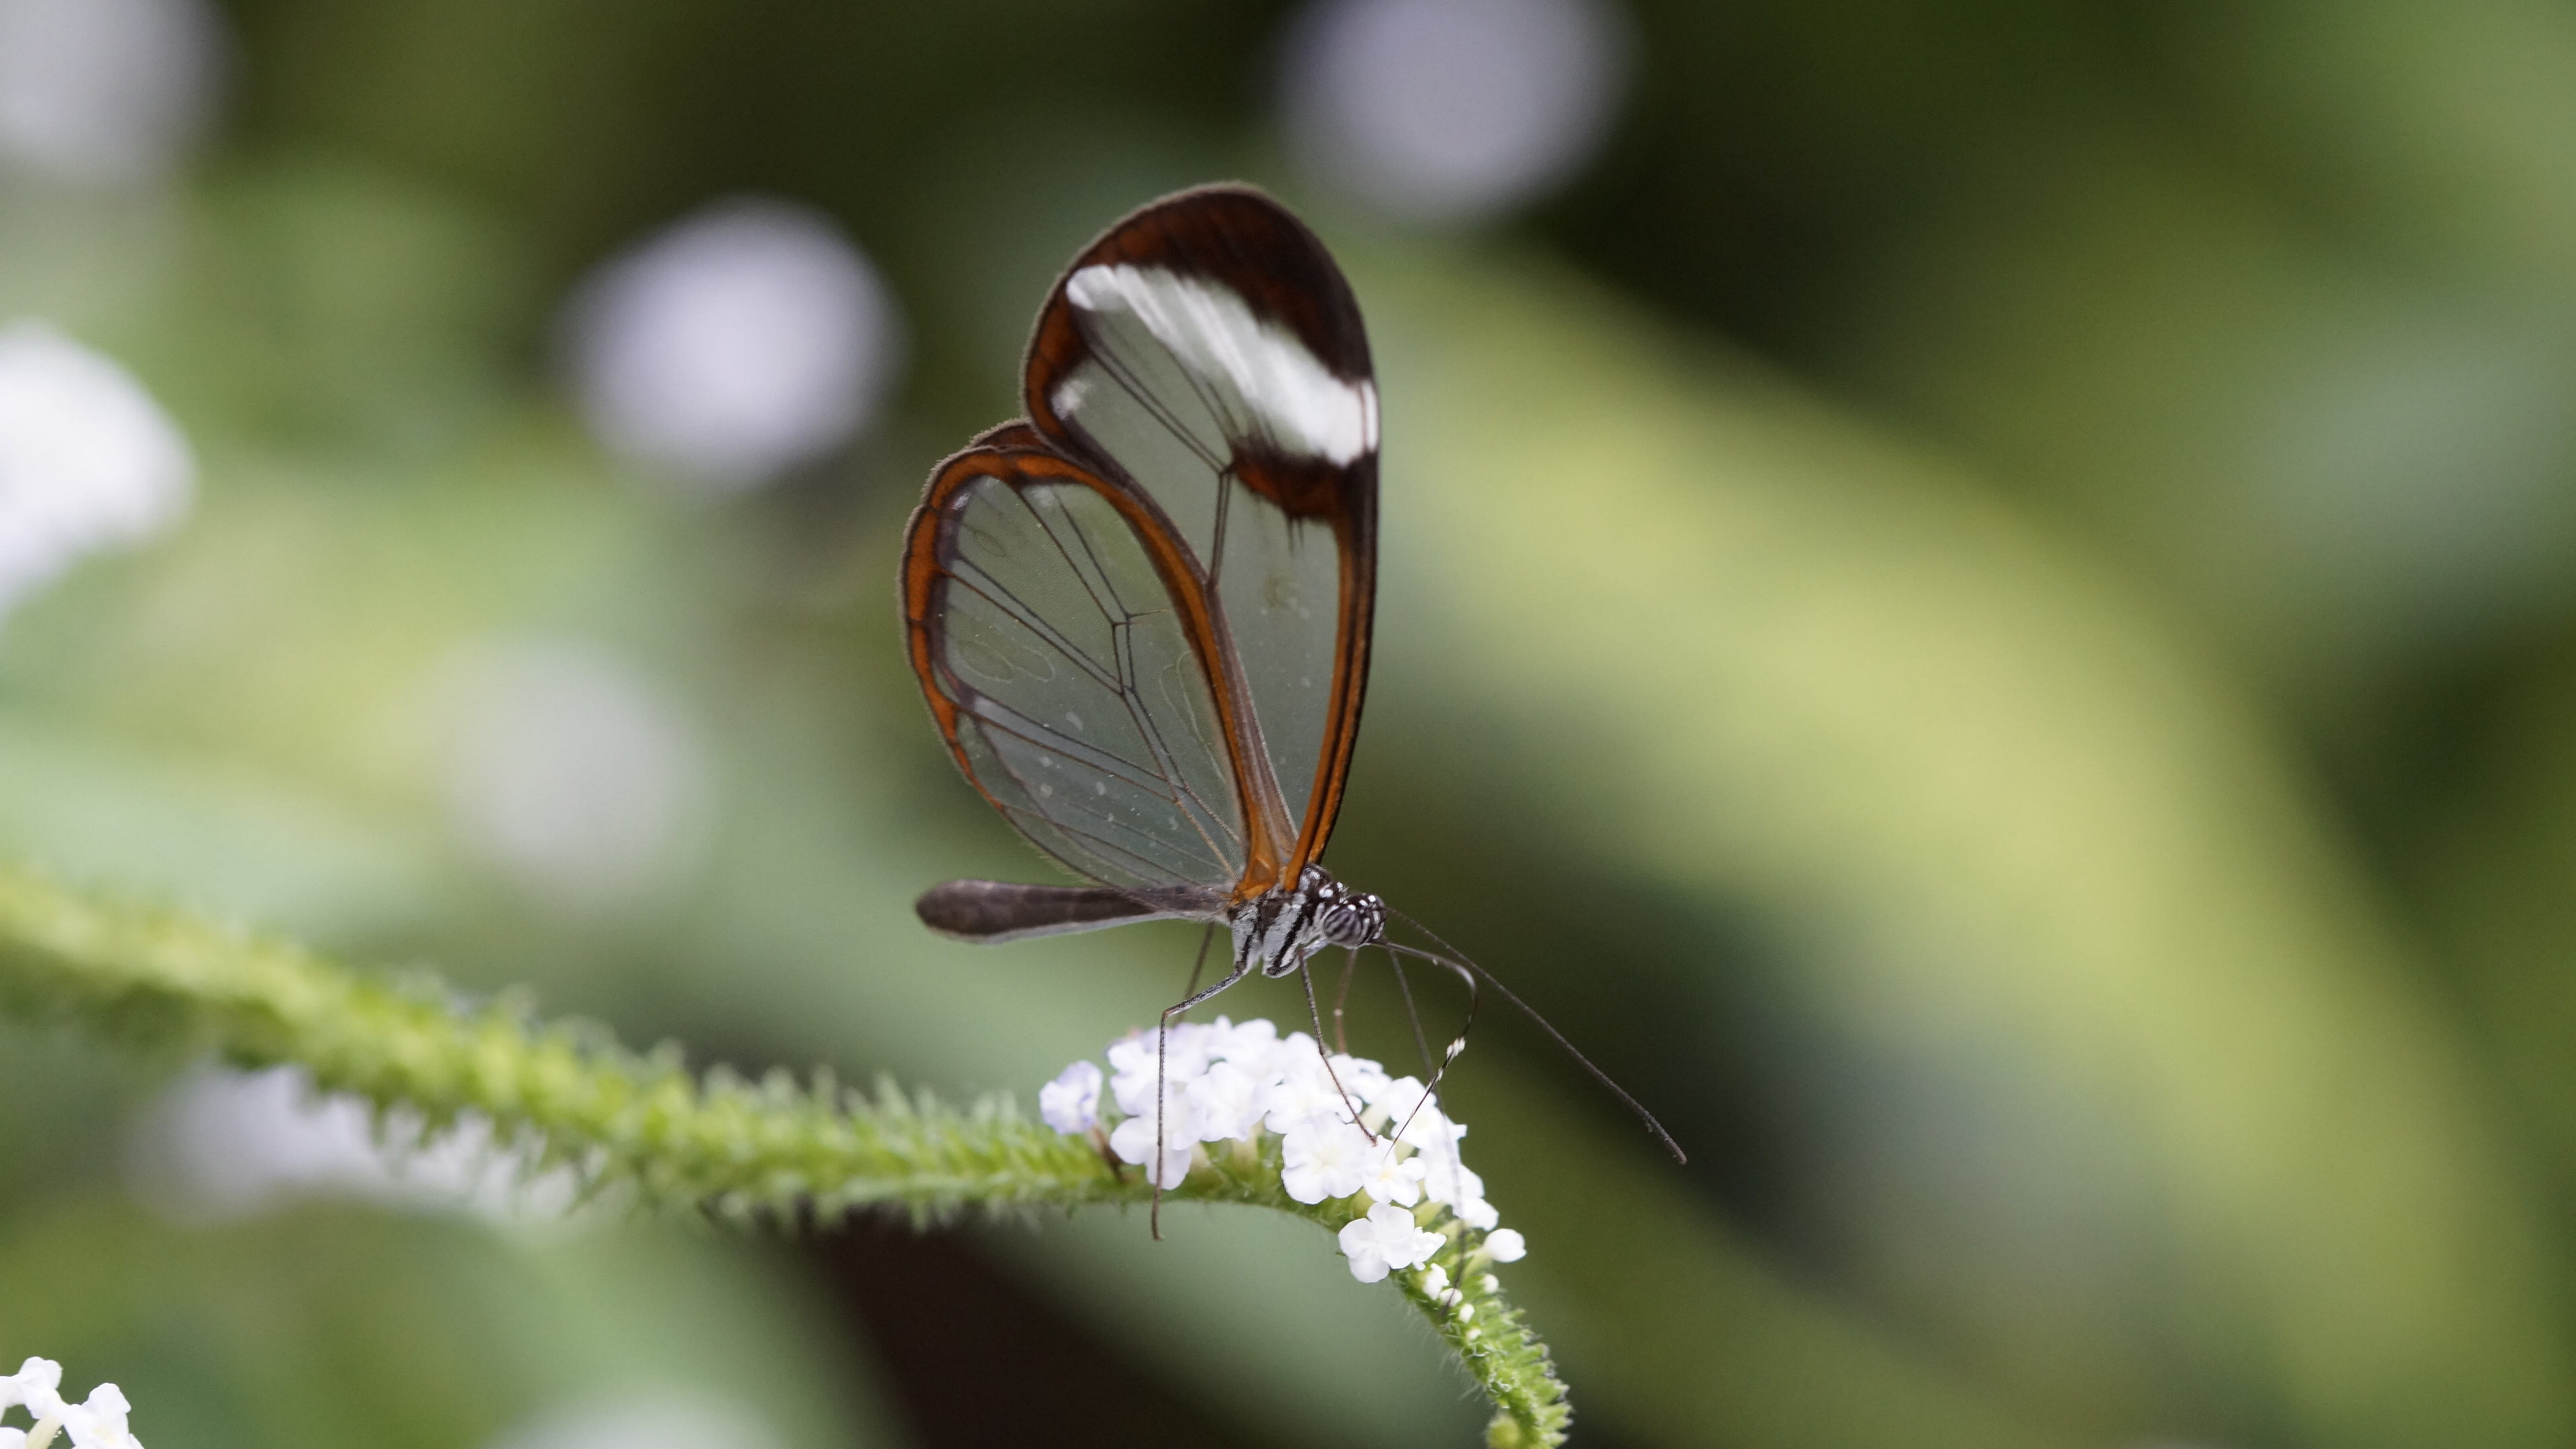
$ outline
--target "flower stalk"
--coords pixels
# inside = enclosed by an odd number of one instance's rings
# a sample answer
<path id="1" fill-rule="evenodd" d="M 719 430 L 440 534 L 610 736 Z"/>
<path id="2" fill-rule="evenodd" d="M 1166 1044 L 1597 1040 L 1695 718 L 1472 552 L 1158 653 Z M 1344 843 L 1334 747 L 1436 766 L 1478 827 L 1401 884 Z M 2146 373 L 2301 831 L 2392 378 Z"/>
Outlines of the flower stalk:
<path id="1" fill-rule="evenodd" d="M 479 1115 L 538 1170 L 569 1169 L 587 1194 L 736 1221 L 830 1221 L 859 1209 L 900 1210 L 922 1224 L 966 1212 L 1147 1203 L 1154 1191 L 1141 1172 L 1119 1169 L 1088 1135 L 1066 1135 L 1021 1117 L 1008 1098 L 990 1096 L 962 1110 L 884 1082 L 864 1093 L 819 1072 L 804 1082 L 781 1070 L 754 1082 L 721 1067 L 692 1076 L 673 1047 L 637 1054 L 591 1024 L 539 1020 L 520 999 L 467 1003 L 431 981 L 376 979 L 288 943 L 242 934 L 174 913 L 103 904 L 21 871 L 0 867 L 0 1009 L 34 1020 L 71 1020 L 129 1046 L 217 1055 L 241 1067 L 300 1065 L 321 1091 L 344 1092 L 436 1131 Z M 1422 1226 L 1449 1239 L 1427 1267 L 1392 1274 L 1405 1296 L 1431 1321 L 1496 1407 L 1487 1443 L 1508 1446 L 1561 1444 L 1571 1412 L 1545 1349 L 1487 1269 L 1503 1233 L 1465 1241 L 1460 1223 L 1423 1204 Z M 1300 1203 L 1283 1188 L 1279 1138 L 1210 1146 L 1167 1198 L 1260 1206 L 1306 1218 L 1335 1233 L 1365 1216 L 1363 1197 Z"/>

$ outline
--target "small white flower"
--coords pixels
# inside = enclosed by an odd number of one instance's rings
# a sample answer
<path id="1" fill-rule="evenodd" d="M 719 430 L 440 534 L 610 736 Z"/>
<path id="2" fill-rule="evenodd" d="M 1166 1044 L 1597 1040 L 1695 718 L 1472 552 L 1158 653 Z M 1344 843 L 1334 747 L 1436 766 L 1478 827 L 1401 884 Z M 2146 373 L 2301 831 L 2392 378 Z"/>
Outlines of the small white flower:
<path id="1" fill-rule="evenodd" d="M 1397 1143 L 1383 1140 L 1370 1149 L 1361 1189 L 1375 1202 L 1410 1207 L 1421 1200 L 1425 1165 L 1419 1156 L 1400 1155 Z"/>
<path id="2" fill-rule="evenodd" d="M 1040 1114 L 1045 1123 L 1062 1134 L 1077 1135 L 1088 1131 L 1097 1124 L 1103 1079 L 1101 1068 L 1090 1060 L 1081 1060 L 1071 1064 L 1055 1079 L 1041 1088 L 1039 1095 Z"/>
<path id="3" fill-rule="evenodd" d="M 1110 1044 L 1106 1053 L 1110 1070 L 1109 1085 L 1111 1096 L 1121 1112 L 1132 1115 L 1151 1099 L 1157 1074 L 1156 1047 L 1152 1035 L 1135 1033 Z"/>
<path id="4" fill-rule="evenodd" d="M 33 1416 L 39 1419 L 58 1415 L 63 1406 L 58 1394 L 62 1370 L 58 1362 L 30 1356 L 15 1375 L 0 1376 L 0 1410 L 12 1405 L 25 1405 Z"/>
<path id="5" fill-rule="evenodd" d="M 1156 1123 L 1149 1112 L 1122 1120 L 1111 1132 L 1110 1143 L 1113 1152 L 1122 1160 L 1131 1164 L 1143 1165 L 1156 1155 Z M 1194 1139 L 1181 1131 L 1178 1125 L 1166 1123 L 1159 1170 L 1149 1168 L 1147 1178 L 1152 1185 L 1167 1190 L 1177 1188 L 1184 1181 L 1191 1162 Z"/>
<path id="6" fill-rule="evenodd" d="M 1387 1081 L 1382 1078 L 1374 1091 L 1368 1094 L 1371 1120 L 1384 1123 L 1403 1143 L 1428 1151 L 1453 1143 L 1465 1135 L 1466 1129 L 1445 1116 L 1424 1084 L 1410 1076 Z"/>
<path id="7" fill-rule="evenodd" d="M 1331 1056 L 1330 1065 L 1334 1078 L 1357 1100 L 1363 1102 L 1373 1101 L 1387 1091 L 1389 1080 L 1383 1067 L 1375 1061 L 1345 1055 Z"/>
<path id="8" fill-rule="evenodd" d="M 1313 1204 L 1355 1193 L 1367 1179 L 1371 1143 L 1356 1125 L 1317 1114 L 1288 1129 L 1282 1144 L 1282 1186 L 1298 1202 Z"/>
<path id="9" fill-rule="evenodd" d="M 1426 1295 L 1437 1298 L 1448 1290 L 1449 1281 L 1446 1269 L 1436 1263 L 1422 1269 L 1417 1276 L 1417 1284 Z"/>
<path id="10" fill-rule="evenodd" d="M 1424 1093 L 1423 1082 L 1410 1075 L 1389 1079 L 1381 1073 L 1360 1092 L 1371 1108 L 1373 1115 L 1383 1116 L 1420 1101 Z"/>
<path id="11" fill-rule="evenodd" d="M 1351 1122 L 1352 1109 L 1361 1099 L 1354 1088 L 1348 1104 L 1312 1041 L 1299 1032 L 1287 1040 L 1276 1057 L 1282 1073 L 1269 1095 L 1270 1107 L 1265 1123 L 1272 1132 L 1286 1133 L 1311 1117 L 1327 1117 L 1346 1123 Z"/>
<path id="12" fill-rule="evenodd" d="M 1441 1234 L 1420 1229 L 1407 1209 L 1382 1203 L 1372 1208 L 1367 1216 L 1343 1226 L 1338 1239 L 1355 1278 L 1363 1282 L 1380 1282 L 1389 1272 L 1425 1262 L 1446 1243 Z"/>
<path id="13" fill-rule="evenodd" d="M 1480 1231 L 1490 1231 L 1496 1227 L 1499 1221 L 1498 1211 L 1481 1196 L 1449 1203 L 1452 1212 L 1463 1224 Z"/>
<path id="14" fill-rule="evenodd" d="M 1435 1103 L 1426 1103 L 1417 1110 L 1406 1115 L 1399 1140 L 1428 1153 L 1446 1152 L 1455 1157 L 1455 1143 L 1467 1134 L 1466 1126 L 1447 1117 Z"/>
<path id="15" fill-rule="evenodd" d="M 36 1422 L 34 1431 L 0 1430 L 0 1449 L 24 1449 L 32 1437 L 39 1442 L 51 1441 L 57 1428 L 68 1433 L 73 1449 L 143 1449 L 128 1427 L 130 1405 L 116 1383 L 103 1383 L 95 1387 L 84 1404 L 65 1404 L 59 1396 L 60 1364 L 40 1358 L 29 1358 L 15 1375 L 0 1377 L 0 1409 L 23 1403 Z"/>
<path id="16" fill-rule="evenodd" d="M 1265 1019 L 1254 1019 L 1237 1025 L 1220 1016 L 1212 1025 L 1208 1036 L 1209 1054 L 1215 1060 L 1231 1062 L 1256 1077 L 1270 1077 L 1278 1074 L 1277 1052 L 1282 1045 L 1274 1024 Z M 1292 1036 L 1291 1042 L 1302 1039 Z"/>
<path id="17" fill-rule="evenodd" d="M 1423 1193 L 1431 1202 L 1458 1205 L 1480 1200 L 1484 1194 L 1481 1177 L 1465 1167 L 1454 1144 L 1422 1151 L 1418 1156 L 1424 1167 Z"/>
<path id="18" fill-rule="evenodd" d="M 1479 1281 L 1482 1291 L 1489 1295 L 1499 1293 L 1501 1286 L 1499 1277 L 1489 1272 L 1482 1275 Z"/>
<path id="19" fill-rule="evenodd" d="M 1496 1262 L 1512 1262 L 1521 1260 L 1527 1252 L 1523 1235 L 1516 1230 L 1505 1228 L 1490 1232 L 1483 1241 L 1483 1251 Z"/>
<path id="20" fill-rule="evenodd" d="M 1194 1023 L 1180 1023 L 1171 1028 L 1159 1046 L 1155 1032 L 1137 1032 L 1110 1047 L 1107 1054 L 1113 1073 L 1110 1090 L 1121 1111 L 1132 1116 L 1150 1110 L 1158 1074 L 1171 1092 L 1183 1091 L 1208 1068 L 1208 1028 Z"/>
<path id="21" fill-rule="evenodd" d="M 63 1426 L 71 1438 L 73 1449 L 143 1449 L 127 1428 L 130 1405 L 115 1383 L 101 1383 L 94 1389 L 84 1404 L 64 1407 L 61 1412 Z"/>
<path id="22" fill-rule="evenodd" d="M 1257 1136 L 1268 1108 L 1268 1082 L 1230 1061 L 1217 1061 L 1188 1086 L 1186 1095 L 1196 1126 L 1198 1140 L 1210 1142 L 1231 1139 L 1250 1142 Z"/>

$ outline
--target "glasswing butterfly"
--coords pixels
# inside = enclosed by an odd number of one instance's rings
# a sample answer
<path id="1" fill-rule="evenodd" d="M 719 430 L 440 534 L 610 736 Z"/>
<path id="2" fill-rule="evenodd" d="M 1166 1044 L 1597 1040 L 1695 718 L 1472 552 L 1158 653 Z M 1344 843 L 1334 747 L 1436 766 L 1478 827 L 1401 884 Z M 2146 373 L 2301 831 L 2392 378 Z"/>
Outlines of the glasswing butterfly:
<path id="1" fill-rule="evenodd" d="M 1042 307 L 1023 372 L 1024 419 L 991 429 L 937 467 L 907 528 L 900 588 L 909 653 L 937 727 L 967 780 L 1037 848 L 1091 884 L 1065 887 L 961 879 L 932 888 L 916 905 L 928 928 L 959 940 L 997 942 L 1161 919 L 1200 921 L 1232 933 L 1231 969 L 1162 1013 L 1164 1024 L 1249 975 L 1299 975 L 1318 950 L 1378 946 L 1450 969 L 1467 985 L 1471 1023 L 1479 982 L 1516 997 L 1425 930 L 1434 950 L 1388 940 L 1389 907 L 1338 882 L 1319 862 L 1339 810 L 1366 689 L 1376 576 L 1379 405 L 1356 297 L 1321 241 L 1279 204 L 1251 188 L 1221 184 L 1165 197 L 1118 222 L 1077 256 Z M 1653 1118 L 1542 1021 L 1538 1023 L 1636 1113 L 1678 1160 L 1682 1153 Z"/>

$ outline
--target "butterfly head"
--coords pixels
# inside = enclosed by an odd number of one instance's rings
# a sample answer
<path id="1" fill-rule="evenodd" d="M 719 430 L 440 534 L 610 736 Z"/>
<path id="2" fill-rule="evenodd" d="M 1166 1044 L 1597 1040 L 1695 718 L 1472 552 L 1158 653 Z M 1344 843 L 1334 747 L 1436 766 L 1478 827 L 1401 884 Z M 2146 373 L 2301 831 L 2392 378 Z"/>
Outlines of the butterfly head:
<path id="1" fill-rule="evenodd" d="M 1352 890 L 1315 865 L 1302 871 L 1298 889 L 1314 902 L 1307 932 L 1318 950 L 1326 946 L 1354 948 L 1375 944 L 1382 938 L 1387 911 L 1378 896 Z"/>

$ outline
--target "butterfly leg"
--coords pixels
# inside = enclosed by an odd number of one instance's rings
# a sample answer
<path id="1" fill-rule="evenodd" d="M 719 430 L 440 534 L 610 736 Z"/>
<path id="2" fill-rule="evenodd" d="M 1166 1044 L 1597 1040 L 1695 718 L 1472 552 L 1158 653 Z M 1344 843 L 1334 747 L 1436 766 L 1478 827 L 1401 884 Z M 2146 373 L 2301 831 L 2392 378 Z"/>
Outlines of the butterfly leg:
<path id="1" fill-rule="evenodd" d="M 1175 1018 L 1244 979 L 1250 972 L 1253 964 L 1249 954 L 1239 958 L 1224 978 L 1203 991 L 1192 991 L 1202 973 L 1206 956 L 1216 929 L 1212 922 L 1205 933 L 1183 1000 L 1162 1012 L 1157 1031 L 1156 1131 L 1154 1155 L 1148 1166 L 1148 1177 L 1154 1189 L 1148 1216 L 1151 1236 L 1159 1242 L 1159 1205 L 1164 1190 L 1161 1181 L 1166 1144 L 1165 1110 L 1169 1030 Z"/>
<path id="2" fill-rule="evenodd" d="M 1216 932 L 1216 923 L 1210 922 L 1203 931 L 1202 940 L 1194 960 L 1193 968 L 1183 992 L 1183 998 L 1189 998 L 1195 992 Z"/>
<path id="3" fill-rule="evenodd" d="M 1351 1118 L 1353 1124 L 1359 1126 L 1364 1136 L 1374 1145 L 1378 1140 L 1365 1123 L 1360 1108 L 1340 1081 L 1332 1063 L 1333 1053 L 1324 1053 L 1324 1063 L 1327 1073 Z M 1322 1052 L 1323 1031 L 1310 969 L 1302 959 L 1298 969 L 1315 1027 L 1318 1050 Z M 1346 958 L 1342 995 L 1346 998 L 1350 975 L 1355 966 L 1358 948 L 1350 948 Z M 1336 1015 L 1337 1035 L 1342 1015 L 1342 1006 L 1337 1000 Z M 1335 1051 L 1347 1056 L 1346 1043 L 1337 1042 Z"/>

